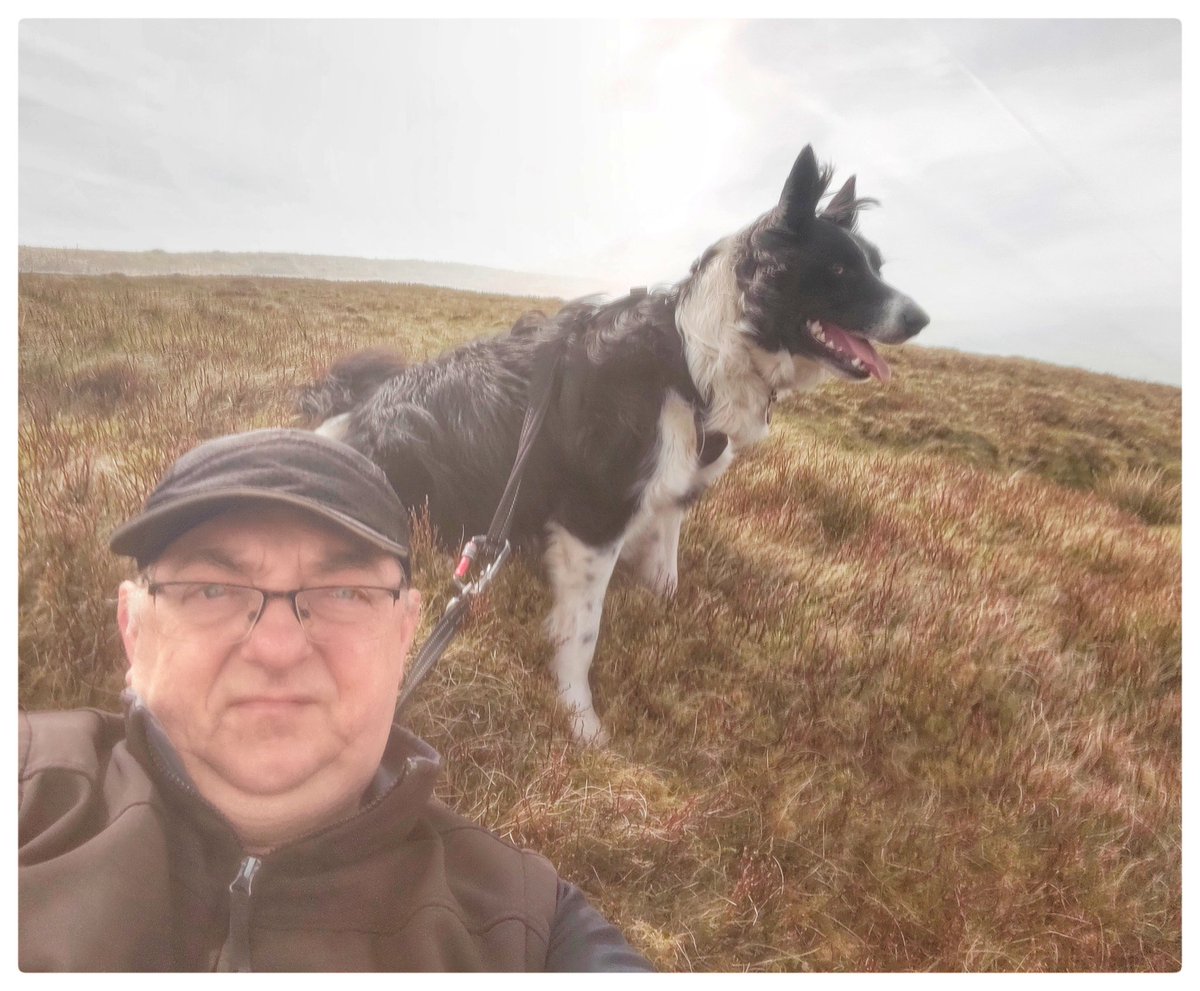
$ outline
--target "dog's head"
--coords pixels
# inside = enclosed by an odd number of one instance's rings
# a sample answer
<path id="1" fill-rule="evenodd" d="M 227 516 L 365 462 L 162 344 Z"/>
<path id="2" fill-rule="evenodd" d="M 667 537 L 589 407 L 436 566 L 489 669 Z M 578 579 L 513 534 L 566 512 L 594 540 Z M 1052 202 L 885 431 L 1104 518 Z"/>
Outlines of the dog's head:
<path id="1" fill-rule="evenodd" d="M 917 334 L 929 321 L 927 314 L 910 298 L 887 284 L 879 277 L 882 260 L 879 250 L 856 231 L 858 208 L 872 201 L 857 199 L 853 175 L 819 214 L 816 209 L 828 186 L 832 171 L 819 167 L 810 145 L 799 154 L 786 182 L 778 205 L 746 230 L 735 261 L 735 273 L 742 296 L 746 325 L 760 347 L 769 352 L 786 351 L 796 359 L 806 359 L 844 378 L 858 381 L 873 376 L 885 381 L 891 373 L 870 342 L 899 343 Z"/>

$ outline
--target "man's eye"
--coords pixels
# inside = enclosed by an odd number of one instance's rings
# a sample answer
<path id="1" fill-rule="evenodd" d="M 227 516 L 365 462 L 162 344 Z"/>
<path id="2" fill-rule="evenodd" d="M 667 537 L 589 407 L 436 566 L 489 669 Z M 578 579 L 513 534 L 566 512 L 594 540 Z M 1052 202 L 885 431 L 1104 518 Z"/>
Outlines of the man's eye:
<path id="1" fill-rule="evenodd" d="M 162 592 L 172 599 L 182 604 L 198 605 L 208 603 L 215 603 L 228 599 L 233 592 L 233 587 L 223 583 L 203 583 L 199 582 L 191 583 L 169 583 L 162 588 Z"/>
<path id="2" fill-rule="evenodd" d="M 365 594 L 358 586 L 344 586 L 327 589 L 329 597 L 337 601 L 345 602 L 356 601 L 365 598 Z"/>

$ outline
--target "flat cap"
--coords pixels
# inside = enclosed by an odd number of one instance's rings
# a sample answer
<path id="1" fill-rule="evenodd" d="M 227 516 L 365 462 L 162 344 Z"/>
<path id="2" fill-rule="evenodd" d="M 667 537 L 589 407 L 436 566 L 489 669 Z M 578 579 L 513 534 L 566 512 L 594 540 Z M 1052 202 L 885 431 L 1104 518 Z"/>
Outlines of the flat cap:
<path id="1" fill-rule="evenodd" d="M 382 470 L 362 454 L 343 443 L 308 431 L 289 429 L 265 429 L 208 439 L 180 457 L 169 469 L 146 501 L 142 512 L 114 530 L 108 543 L 114 553 L 135 558 L 141 568 L 154 561 L 170 543 L 192 528 L 236 504 L 252 501 L 281 503 L 307 510 L 361 539 L 400 558 L 407 576 L 409 572 L 409 536 L 406 510 Z"/>

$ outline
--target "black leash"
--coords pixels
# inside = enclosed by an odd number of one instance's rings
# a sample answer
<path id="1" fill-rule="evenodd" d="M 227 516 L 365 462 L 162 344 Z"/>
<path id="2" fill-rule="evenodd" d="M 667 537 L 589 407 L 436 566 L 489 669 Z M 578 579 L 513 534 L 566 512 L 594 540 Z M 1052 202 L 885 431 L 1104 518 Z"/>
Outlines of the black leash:
<path id="1" fill-rule="evenodd" d="M 457 592 L 450 600 L 441 618 L 408 669 L 397 703 L 397 713 L 403 709 L 419 685 L 433 668 L 459 631 L 473 601 L 490 585 L 510 554 L 511 546 L 508 539 L 524 469 L 547 413 L 564 346 L 562 336 L 543 344 L 536 357 L 529 387 L 529 400 L 512 470 L 487 534 L 472 537 L 466 542 L 452 580 Z M 468 576 L 476 564 L 481 570 L 472 581 Z"/>

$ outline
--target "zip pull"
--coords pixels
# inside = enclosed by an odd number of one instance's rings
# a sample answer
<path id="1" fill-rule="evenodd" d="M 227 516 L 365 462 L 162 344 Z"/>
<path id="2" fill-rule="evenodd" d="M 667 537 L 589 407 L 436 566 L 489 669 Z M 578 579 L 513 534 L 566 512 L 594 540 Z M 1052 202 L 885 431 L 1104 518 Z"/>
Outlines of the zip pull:
<path id="1" fill-rule="evenodd" d="M 241 862 L 237 874 L 229 886 L 231 896 L 229 932 L 218 969 L 236 972 L 251 972 L 250 945 L 250 902 L 255 878 L 262 864 L 261 858 L 248 855 Z"/>
<path id="2" fill-rule="evenodd" d="M 231 894 L 243 894 L 247 901 L 252 893 L 253 881 L 262 863 L 261 859 L 255 856 L 247 855 L 240 865 L 238 872 L 230 886 Z"/>

